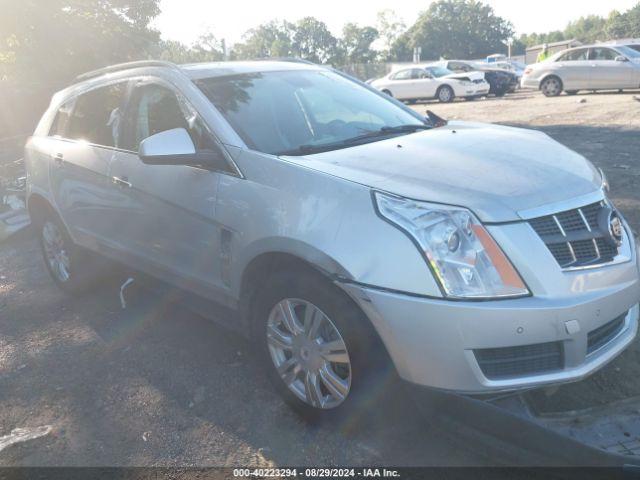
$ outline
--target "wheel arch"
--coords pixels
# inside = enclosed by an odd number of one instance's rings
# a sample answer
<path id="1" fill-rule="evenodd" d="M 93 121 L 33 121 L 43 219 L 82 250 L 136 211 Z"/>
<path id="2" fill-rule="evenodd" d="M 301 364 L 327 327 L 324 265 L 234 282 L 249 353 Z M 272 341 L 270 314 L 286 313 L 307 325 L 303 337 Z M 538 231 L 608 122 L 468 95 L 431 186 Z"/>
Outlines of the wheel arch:
<path id="1" fill-rule="evenodd" d="M 39 193 L 33 193 L 27 197 L 27 210 L 31 219 L 32 223 L 36 224 L 43 219 L 45 214 L 50 213 L 57 214 L 55 209 L 49 200 L 43 195 Z"/>
<path id="2" fill-rule="evenodd" d="M 393 370 L 397 375 L 397 370 L 385 343 L 376 326 L 365 309 L 355 300 L 353 292 L 341 285 L 340 280 L 342 276 L 295 254 L 279 251 L 263 252 L 251 260 L 243 272 L 240 290 L 241 294 L 239 306 L 239 311 L 248 336 L 254 339 L 254 300 L 260 286 L 266 282 L 272 272 L 281 270 L 294 271 L 314 275 L 319 278 L 334 285 L 341 293 L 349 303 L 359 310 L 368 323 L 383 353 L 385 361 L 389 362 Z"/>

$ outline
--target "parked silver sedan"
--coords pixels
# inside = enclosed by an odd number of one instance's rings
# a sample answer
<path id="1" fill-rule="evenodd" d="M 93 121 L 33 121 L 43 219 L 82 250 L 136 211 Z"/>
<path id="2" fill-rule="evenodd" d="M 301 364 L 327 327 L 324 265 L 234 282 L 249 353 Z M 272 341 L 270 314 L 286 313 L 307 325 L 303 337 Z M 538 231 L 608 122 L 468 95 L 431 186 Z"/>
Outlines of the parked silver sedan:
<path id="1" fill-rule="evenodd" d="M 546 61 L 531 65 L 525 70 L 521 83 L 522 88 L 533 88 L 541 90 L 544 95 L 551 97 L 560 95 L 563 91 L 571 95 L 583 90 L 632 89 L 640 88 L 640 52 L 626 46 L 618 45 L 594 45 L 569 49 L 558 53 Z"/>

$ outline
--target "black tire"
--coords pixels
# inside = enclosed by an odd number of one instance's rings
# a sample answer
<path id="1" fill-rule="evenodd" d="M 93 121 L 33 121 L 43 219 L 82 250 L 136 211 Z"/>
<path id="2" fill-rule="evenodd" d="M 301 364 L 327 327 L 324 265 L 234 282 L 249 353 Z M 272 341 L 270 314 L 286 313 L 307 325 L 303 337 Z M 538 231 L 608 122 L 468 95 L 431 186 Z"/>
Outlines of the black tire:
<path id="1" fill-rule="evenodd" d="M 275 389 L 295 412 L 308 421 L 331 421 L 346 418 L 363 418 L 370 412 L 369 407 L 390 391 L 397 378 L 386 350 L 370 322 L 353 301 L 341 290 L 319 274 L 308 269 L 294 269 L 273 274 L 265 284 L 265 288 L 257 293 L 252 303 L 252 336 L 257 347 L 258 359 Z M 267 342 L 268 319 L 273 309 L 284 299 L 298 299 L 312 304 L 328 317 L 339 332 L 346 346 L 350 362 L 350 373 L 351 385 L 345 399 L 337 406 L 327 409 L 312 406 L 294 394 L 283 380 L 277 370 Z M 376 352 L 375 356 L 370 352 Z"/>
<path id="2" fill-rule="evenodd" d="M 579 92 L 576 90 L 568 90 L 570 91 L 565 91 L 566 94 L 570 96 L 576 95 Z"/>
<path id="3" fill-rule="evenodd" d="M 497 97 L 504 97 L 507 93 L 507 89 L 503 88 L 501 89 L 496 90 L 495 95 Z"/>
<path id="4" fill-rule="evenodd" d="M 556 76 L 549 76 L 542 81 L 540 85 L 540 89 L 546 97 L 556 97 L 560 95 L 563 90 L 563 86 L 562 82 L 560 78 Z"/>
<path id="5" fill-rule="evenodd" d="M 74 244 L 63 223 L 54 211 L 46 211 L 34 222 L 36 227 L 43 258 L 46 268 L 56 285 L 69 294 L 78 295 L 89 291 L 113 272 L 114 266 L 105 259 L 94 254 Z M 68 267 L 64 276 L 56 267 L 56 263 L 48 252 L 46 236 L 51 236 L 53 232 L 59 236 L 60 243 L 62 250 L 58 257 L 64 253 L 68 261 Z"/>
<path id="6" fill-rule="evenodd" d="M 393 97 L 393 96 L 390 90 L 386 89 L 385 89 L 381 91 L 383 92 L 381 93 L 383 93 L 391 97 Z"/>
<path id="7" fill-rule="evenodd" d="M 451 103 L 455 98 L 455 94 L 452 88 L 448 85 L 444 85 L 439 87 L 436 93 L 436 97 L 440 103 Z"/>

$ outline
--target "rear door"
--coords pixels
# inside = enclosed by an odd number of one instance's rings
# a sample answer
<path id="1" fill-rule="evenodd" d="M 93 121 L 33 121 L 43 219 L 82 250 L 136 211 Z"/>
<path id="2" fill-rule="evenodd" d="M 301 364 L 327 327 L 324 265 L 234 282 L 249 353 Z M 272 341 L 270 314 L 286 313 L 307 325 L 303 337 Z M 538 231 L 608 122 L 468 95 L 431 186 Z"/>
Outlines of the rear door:
<path id="1" fill-rule="evenodd" d="M 565 90 L 574 90 L 589 89 L 591 84 L 590 79 L 593 68 L 589 59 L 589 48 L 580 48 L 566 52 L 559 57 L 553 65 L 555 72 L 559 75 L 562 80 L 563 84 Z"/>
<path id="2" fill-rule="evenodd" d="M 197 150 L 223 149 L 199 115 L 180 93 L 168 83 L 157 79 L 137 81 L 130 99 L 124 124 L 125 135 L 123 141 L 124 150 L 116 155 L 111 165 L 112 189 L 123 198 L 116 210 L 119 228 L 119 246 L 137 267 L 157 276 L 169 273 L 167 280 L 184 288 L 207 295 L 218 287 L 222 288 L 225 281 L 221 273 L 222 237 L 227 238 L 217 222 L 215 215 L 216 198 L 220 174 L 238 175 L 230 163 L 228 171 L 218 172 L 182 165 L 145 165 L 137 155 L 140 143 L 151 135 L 176 128 L 183 128 L 188 131 Z"/>
<path id="3" fill-rule="evenodd" d="M 114 234 L 114 225 L 110 223 L 110 206 L 112 202 L 108 172 L 110 163 L 117 149 L 120 138 L 120 121 L 127 85 L 126 81 L 93 89 L 64 104 L 59 110 L 51 131 L 53 138 L 51 151 L 50 174 L 51 190 L 58 209 L 76 241 L 91 248 L 97 248 Z"/>
<path id="4" fill-rule="evenodd" d="M 592 69 L 590 79 L 590 88 L 597 89 L 607 89 L 634 88 L 638 86 L 634 84 L 634 74 L 631 62 L 616 61 L 617 57 L 621 56 L 617 51 L 607 47 L 595 47 L 590 49 L 589 57 Z"/>

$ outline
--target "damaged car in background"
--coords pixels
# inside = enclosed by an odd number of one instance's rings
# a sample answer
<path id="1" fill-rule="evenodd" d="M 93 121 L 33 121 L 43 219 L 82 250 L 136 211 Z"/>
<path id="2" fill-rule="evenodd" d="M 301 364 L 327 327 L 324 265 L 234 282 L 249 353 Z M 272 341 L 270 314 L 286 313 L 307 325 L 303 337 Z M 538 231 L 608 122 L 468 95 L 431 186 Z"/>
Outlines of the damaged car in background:
<path id="1" fill-rule="evenodd" d="M 414 102 L 419 100 L 436 99 L 442 103 L 452 102 L 456 97 L 468 99 L 474 99 L 489 94 L 490 87 L 481 73 L 476 72 L 457 74 L 444 68 L 431 65 L 401 69 L 390 73 L 384 77 L 371 81 L 370 85 L 388 95 L 403 101 Z"/>
<path id="2" fill-rule="evenodd" d="M 426 119 L 394 98 L 329 68 L 304 63 L 264 61 L 181 66 L 150 61 L 117 66 L 84 75 L 54 98 L 25 149 L 28 208 L 39 235 L 45 263 L 54 281 L 67 292 L 80 293 L 100 282 L 105 261 L 117 261 L 169 283 L 196 298 L 223 307 L 228 313 L 214 318 L 248 336 L 276 389 L 294 409 L 310 419 L 345 415 L 368 404 L 397 376 L 411 385 L 465 394 L 486 394 L 573 382 L 593 373 L 622 352 L 637 335 L 640 285 L 636 244 L 628 224 L 607 196 L 606 179 L 589 161 L 540 132 L 502 126 Z"/>

